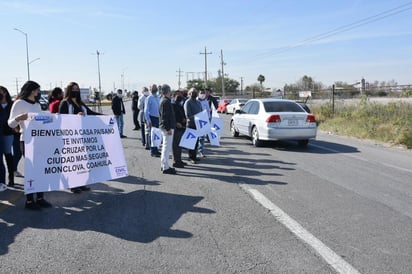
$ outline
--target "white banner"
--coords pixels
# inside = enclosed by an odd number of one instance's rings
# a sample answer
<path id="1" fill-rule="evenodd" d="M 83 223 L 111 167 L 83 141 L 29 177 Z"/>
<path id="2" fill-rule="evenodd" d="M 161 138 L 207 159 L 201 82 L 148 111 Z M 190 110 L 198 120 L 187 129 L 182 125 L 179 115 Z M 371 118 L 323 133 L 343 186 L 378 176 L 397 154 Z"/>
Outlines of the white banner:
<path id="1" fill-rule="evenodd" d="M 215 130 L 219 136 L 220 138 L 222 130 L 223 126 L 223 118 L 216 117 L 212 117 L 211 124 L 211 128 Z"/>
<path id="2" fill-rule="evenodd" d="M 151 146 L 153 147 L 157 147 L 159 148 L 162 142 L 163 134 L 163 133 L 160 129 L 155 127 L 151 127 Z"/>
<path id="3" fill-rule="evenodd" d="M 187 128 L 186 129 L 181 138 L 179 145 L 180 147 L 184 147 L 192 150 L 195 148 L 198 137 L 198 134 L 196 130 L 195 129 Z"/>
<path id="4" fill-rule="evenodd" d="M 195 122 L 196 127 L 198 136 L 202 136 L 207 134 L 210 133 L 211 129 L 211 125 L 209 120 L 209 116 L 207 112 L 207 110 L 203 110 L 202 112 L 198 113 L 194 116 Z"/>
<path id="5" fill-rule="evenodd" d="M 211 131 L 209 134 L 208 134 L 210 142 L 211 145 L 214 146 L 220 146 L 220 134 L 218 134 L 216 130 L 213 127 Z"/>
<path id="6" fill-rule="evenodd" d="M 25 130 L 24 136 L 25 148 L 25 184 L 24 189 L 26 194 L 30 193 L 60 190 L 76 187 L 128 176 L 127 167 L 116 121 L 113 116 L 85 116 L 65 114 L 30 114 L 29 119 L 24 122 Z"/>
<path id="7" fill-rule="evenodd" d="M 212 111 L 212 115 L 210 116 L 215 117 L 220 117 L 218 113 L 216 108 L 215 107 L 213 103 L 211 105 Z"/>

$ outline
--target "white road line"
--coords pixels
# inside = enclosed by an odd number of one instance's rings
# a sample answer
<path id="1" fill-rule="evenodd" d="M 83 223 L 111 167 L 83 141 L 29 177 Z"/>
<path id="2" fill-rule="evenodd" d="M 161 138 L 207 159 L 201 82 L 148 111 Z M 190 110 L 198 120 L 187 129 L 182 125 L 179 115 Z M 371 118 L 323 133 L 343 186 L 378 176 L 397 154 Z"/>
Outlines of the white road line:
<path id="1" fill-rule="evenodd" d="M 288 215 L 281 209 L 274 204 L 262 194 L 258 190 L 252 189 L 245 185 L 240 185 L 242 189 L 243 189 L 248 193 L 258 202 L 264 207 L 268 209 L 275 218 L 278 221 L 304 242 L 310 246 L 333 268 L 339 273 L 352 274 L 356 274 L 361 273 L 353 267 L 332 250 L 324 244 L 318 239 Z"/>

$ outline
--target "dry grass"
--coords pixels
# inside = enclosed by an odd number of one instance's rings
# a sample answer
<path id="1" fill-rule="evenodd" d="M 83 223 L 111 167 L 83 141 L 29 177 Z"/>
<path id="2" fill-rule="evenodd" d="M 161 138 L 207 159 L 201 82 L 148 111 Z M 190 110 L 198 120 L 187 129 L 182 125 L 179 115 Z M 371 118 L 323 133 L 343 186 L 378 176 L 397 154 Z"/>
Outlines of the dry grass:
<path id="1" fill-rule="evenodd" d="M 335 113 L 332 113 L 332 107 L 330 103 L 324 104 L 313 108 L 313 113 L 315 114 L 321 130 L 329 131 L 337 134 L 351 136 L 360 138 L 376 140 L 396 145 L 403 145 L 412 150 L 412 104 L 403 102 L 399 102 L 384 104 L 369 102 L 366 98 L 355 105 L 335 105 Z"/>

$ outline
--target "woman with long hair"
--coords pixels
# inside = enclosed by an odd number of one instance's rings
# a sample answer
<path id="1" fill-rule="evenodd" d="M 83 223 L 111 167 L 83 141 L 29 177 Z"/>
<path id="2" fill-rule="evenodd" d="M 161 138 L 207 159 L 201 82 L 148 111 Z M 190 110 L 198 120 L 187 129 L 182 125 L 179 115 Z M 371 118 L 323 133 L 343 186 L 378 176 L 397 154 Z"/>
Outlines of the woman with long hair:
<path id="1" fill-rule="evenodd" d="M 82 102 L 81 97 L 79 85 L 75 82 L 68 83 L 65 93 L 65 95 L 59 106 L 59 114 L 68 114 L 89 115 L 102 115 L 95 112 L 90 109 Z M 77 194 L 83 191 L 88 191 L 91 189 L 85 185 L 80 187 L 76 187 L 71 189 L 72 192 Z"/>
<path id="2" fill-rule="evenodd" d="M 20 125 L 20 132 L 22 133 L 20 139 L 21 151 L 24 156 L 24 143 L 23 134 L 25 129 L 23 121 L 28 119 L 28 113 L 41 113 L 41 107 L 39 102 L 40 90 L 40 85 L 33 81 L 27 81 L 22 87 L 17 99 L 12 106 L 9 119 L 8 124 L 11 128 L 15 128 Z M 44 192 L 40 192 L 36 193 L 26 194 L 26 199 L 25 208 L 32 210 L 38 210 L 52 206 L 49 202 L 44 199 Z M 34 198 L 34 194 L 38 195 L 37 196 L 36 201 Z"/>

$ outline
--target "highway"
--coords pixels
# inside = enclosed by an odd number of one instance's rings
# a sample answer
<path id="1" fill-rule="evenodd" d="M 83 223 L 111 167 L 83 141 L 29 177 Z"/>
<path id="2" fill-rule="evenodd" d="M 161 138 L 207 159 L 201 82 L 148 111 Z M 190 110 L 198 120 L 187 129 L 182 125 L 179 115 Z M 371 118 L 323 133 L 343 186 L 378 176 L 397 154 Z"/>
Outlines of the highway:
<path id="1" fill-rule="evenodd" d="M 125 134 L 129 137 L 122 140 L 130 177 L 91 185 L 92 190 L 78 195 L 65 191 L 46 193 L 46 198 L 53 204 L 53 208 L 32 212 L 24 210 L 24 196 L 20 189 L 0 192 L 0 273 L 241 273 L 412 273 L 412 152 L 375 143 L 319 132 L 316 140 L 310 142 L 306 149 L 293 142 L 270 143 L 258 148 L 253 147 L 250 140 L 242 137 L 232 138 L 229 132 L 229 115 L 223 115 L 225 126 L 220 148 L 207 145 L 206 156 L 197 164 L 178 169 L 178 175 L 165 175 L 160 172 L 160 158 L 151 157 L 141 144 L 139 131 L 133 131 L 132 114 L 129 110 L 125 118 Z M 23 184 L 22 178 L 17 178 L 17 184 Z M 125 106 L 130 110 L 130 102 Z"/>

